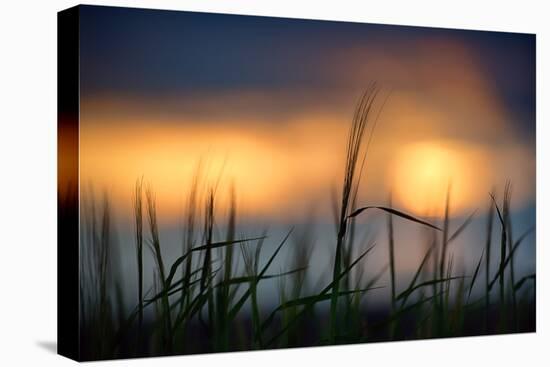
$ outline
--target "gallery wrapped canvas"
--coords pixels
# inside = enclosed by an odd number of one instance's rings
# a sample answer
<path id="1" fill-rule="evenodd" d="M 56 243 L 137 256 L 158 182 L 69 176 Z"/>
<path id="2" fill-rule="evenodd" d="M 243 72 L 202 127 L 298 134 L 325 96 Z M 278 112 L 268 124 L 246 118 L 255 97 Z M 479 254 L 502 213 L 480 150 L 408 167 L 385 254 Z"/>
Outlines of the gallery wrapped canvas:
<path id="1" fill-rule="evenodd" d="M 58 353 L 77 360 L 92 360 L 254 350 L 530 332 L 535 332 L 535 35 L 509 33 L 94 6 L 78 6 L 58 13 Z"/>

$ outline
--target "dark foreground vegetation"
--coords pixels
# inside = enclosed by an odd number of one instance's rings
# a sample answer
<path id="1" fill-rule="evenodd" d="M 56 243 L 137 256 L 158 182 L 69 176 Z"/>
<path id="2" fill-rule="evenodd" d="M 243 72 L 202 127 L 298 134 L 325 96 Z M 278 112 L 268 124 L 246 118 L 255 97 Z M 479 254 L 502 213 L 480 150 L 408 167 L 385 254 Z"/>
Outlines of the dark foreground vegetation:
<path id="1" fill-rule="evenodd" d="M 465 274 L 454 265 L 448 246 L 457 239 L 468 225 L 473 215 L 457 226 L 450 226 L 450 210 L 448 197 L 444 218 L 437 223 L 432 223 L 392 208 L 390 199 L 387 206 L 370 206 L 358 202 L 357 197 L 369 143 L 385 100 L 380 103 L 379 90 L 373 83 L 360 99 L 353 118 L 348 138 L 344 177 L 338 201 L 334 206 L 335 228 L 333 264 L 326 282 L 313 291 L 308 285 L 308 277 L 319 279 L 308 267 L 310 255 L 314 250 L 311 233 L 289 229 L 273 251 L 266 252 L 263 244 L 270 236 L 266 231 L 250 236 L 240 236 L 234 193 L 226 223 L 221 224 L 216 217 L 216 187 L 200 187 L 200 173 L 190 188 L 185 216 L 181 257 L 166 259 L 162 253 L 154 192 L 139 179 L 136 183 L 134 196 L 135 248 L 137 298 L 130 313 L 124 304 L 125 287 L 120 277 L 108 200 L 90 200 L 82 209 L 81 237 L 80 348 L 83 359 L 88 360 L 278 348 L 535 331 L 535 274 L 518 279 L 514 271 L 514 254 L 534 228 L 518 235 L 513 234 L 509 206 L 512 187 L 508 185 L 499 199 L 496 192 L 488 195 L 486 233 L 479 235 L 479 260 L 472 266 L 473 272 Z M 398 265 L 395 261 L 394 227 L 404 220 L 413 222 L 431 232 L 424 255 L 413 276 L 403 291 L 396 291 Z M 387 238 L 389 263 L 374 276 L 366 278 L 363 263 L 376 244 L 360 242 L 356 235 L 355 219 L 366 211 L 382 211 L 387 217 Z M 258 293 L 267 279 L 277 280 L 279 304 L 271 309 L 261 309 Z M 154 286 L 145 290 L 144 258 L 146 251 L 151 251 L 156 262 Z M 369 306 L 365 301 L 371 293 L 382 288 L 389 296 L 389 307 Z M 284 246 L 290 246 L 293 256 L 286 270 L 274 269 L 273 263 Z M 380 284 L 379 279 L 389 273 L 390 284 Z M 483 293 L 471 292 L 478 283 L 482 283 Z M 491 268 L 491 258 L 498 258 L 498 267 Z M 493 239 L 495 225 L 501 234 Z"/>

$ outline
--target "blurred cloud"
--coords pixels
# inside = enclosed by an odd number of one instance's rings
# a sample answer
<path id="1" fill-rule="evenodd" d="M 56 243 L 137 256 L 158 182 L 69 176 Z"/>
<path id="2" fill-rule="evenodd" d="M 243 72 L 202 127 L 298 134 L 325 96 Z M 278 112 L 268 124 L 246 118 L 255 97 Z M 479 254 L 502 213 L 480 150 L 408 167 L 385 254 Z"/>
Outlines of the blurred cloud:
<path id="1" fill-rule="evenodd" d="M 376 80 L 384 90 L 380 102 L 388 92 L 390 96 L 381 114 L 369 153 L 360 199 L 372 203 L 384 203 L 390 191 L 394 191 L 397 205 L 422 215 L 440 215 L 447 187 L 451 183 L 451 200 L 458 216 L 485 204 L 488 191 L 510 179 L 514 186 L 514 203 L 521 208 L 535 200 L 535 156 L 534 135 L 524 135 L 518 126 L 534 126 L 534 121 L 516 122 L 521 118 L 502 96 L 477 49 L 461 39 L 434 35 L 419 37 L 387 37 L 379 35 L 364 42 L 347 42 L 342 46 L 329 41 L 316 63 L 309 64 L 308 76 L 317 78 L 314 83 L 250 86 L 170 92 L 158 96 L 136 93 L 107 92 L 83 96 L 81 107 L 81 178 L 110 189 L 120 202 L 116 205 L 130 210 L 132 186 L 136 178 L 143 176 L 156 188 L 161 213 L 174 217 L 180 212 L 196 166 L 201 159 L 207 162 L 210 183 L 217 182 L 219 174 L 226 186 L 234 182 L 240 201 L 240 209 L 247 214 L 283 217 L 317 202 L 328 215 L 331 187 L 339 188 L 343 170 L 346 136 L 357 97 L 369 81 Z M 512 78 L 517 79 L 530 70 L 516 70 Z"/>

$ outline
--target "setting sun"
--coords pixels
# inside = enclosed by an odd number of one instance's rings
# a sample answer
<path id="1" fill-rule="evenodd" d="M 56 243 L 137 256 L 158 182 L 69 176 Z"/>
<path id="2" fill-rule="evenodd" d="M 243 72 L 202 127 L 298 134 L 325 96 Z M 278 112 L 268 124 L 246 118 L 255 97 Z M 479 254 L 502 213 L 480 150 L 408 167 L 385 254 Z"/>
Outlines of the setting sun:
<path id="1" fill-rule="evenodd" d="M 395 194 L 397 204 L 404 206 L 405 208 L 418 214 L 437 216 L 443 214 L 447 190 L 450 190 L 450 204 L 453 211 L 460 211 L 477 206 L 477 200 L 486 193 L 478 192 L 477 188 L 487 187 L 487 173 L 490 167 L 484 153 L 469 146 L 443 141 L 430 141 L 406 145 L 399 151 L 392 165 L 390 182 Z"/>

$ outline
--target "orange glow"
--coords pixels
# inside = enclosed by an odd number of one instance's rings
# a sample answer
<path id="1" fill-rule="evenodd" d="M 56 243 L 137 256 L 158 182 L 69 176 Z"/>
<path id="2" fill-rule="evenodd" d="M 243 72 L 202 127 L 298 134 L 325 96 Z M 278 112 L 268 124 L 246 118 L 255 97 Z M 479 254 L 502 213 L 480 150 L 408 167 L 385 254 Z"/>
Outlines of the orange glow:
<path id="1" fill-rule="evenodd" d="M 302 213 L 312 206 L 330 216 L 330 189 L 340 187 L 345 161 L 345 145 L 349 121 L 344 116 L 313 113 L 309 116 L 278 123 L 241 119 L 237 121 L 228 119 L 197 122 L 175 118 L 155 121 L 137 120 L 126 121 L 83 117 L 81 124 L 80 149 L 80 176 L 83 189 L 90 183 L 98 190 L 106 190 L 113 201 L 112 207 L 124 218 L 131 218 L 133 185 L 140 176 L 151 185 L 156 194 L 159 215 L 164 219 L 177 220 L 183 214 L 186 201 L 198 164 L 202 162 L 202 176 L 200 188 L 204 192 L 217 184 L 217 208 L 220 214 L 227 213 L 230 187 L 235 187 L 239 215 L 285 218 Z M 381 120 L 367 159 L 366 169 L 359 193 L 359 203 L 385 204 L 390 191 L 394 192 L 394 204 L 418 215 L 442 216 L 447 188 L 451 182 L 451 209 L 454 216 L 485 207 L 490 189 L 510 179 L 514 184 L 514 205 L 521 205 L 533 197 L 534 164 L 527 147 L 516 145 L 503 136 L 498 144 L 482 144 L 464 139 L 441 139 L 442 127 L 436 123 L 442 114 L 432 114 L 428 108 L 418 108 L 413 116 L 401 97 L 397 94 Z M 423 123 L 414 123 L 426 138 L 422 139 L 405 127 L 418 120 Z"/>
<path id="2" fill-rule="evenodd" d="M 468 145 L 443 141 L 429 141 L 405 145 L 397 154 L 390 170 L 390 181 L 394 191 L 397 203 L 408 210 L 418 214 L 441 215 L 443 211 L 447 190 L 450 189 L 450 206 L 453 211 L 461 211 L 467 208 L 473 208 L 483 202 L 483 196 L 491 186 L 490 178 L 487 173 L 491 170 L 487 153 Z"/>
<path id="3" fill-rule="evenodd" d="M 226 211 L 229 189 L 233 184 L 236 190 L 240 214 L 261 215 L 282 215 L 286 212 L 304 207 L 317 197 L 326 200 L 330 185 L 336 179 L 337 169 L 343 160 L 346 125 L 317 119 L 313 122 L 304 121 L 276 130 L 262 124 L 257 126 L 229 123 L 225 125 L 214 123 L 195 124 L 188 122 L 168 124 L 150 125 L 139 123 L 123 125 L 130 128 L 115 127 L 109 124 L 84 125 L 81 137 L 81 182 L 99 188 L 105 188 L 116 202 L 114 207 L 127 213 L 132 211 L 131 197 L 136 179 L 143 176 L 146 183 L 150 183 L 156 194 L 160 215 L 174 217 L 182 214 L 183 207 L 199 162 L 202 166 L 201 191 L 217 185 L 218 208 Z M 334 149 L 326 149 L 327 143 L 333 141 Z"/>
<path id="4" fill-rule="evenodd" d="M 78 121 L 77 117 L 67 116 L 61 116 L 59 121 L 58 136 L 58 188 L 59 192 L 64 193 L 70 187 L 71 189 L 77 185 L 78 181 L 78 160 L 79 156 L 78 135 Z"/>

